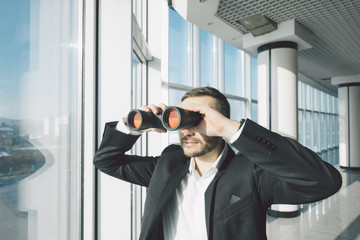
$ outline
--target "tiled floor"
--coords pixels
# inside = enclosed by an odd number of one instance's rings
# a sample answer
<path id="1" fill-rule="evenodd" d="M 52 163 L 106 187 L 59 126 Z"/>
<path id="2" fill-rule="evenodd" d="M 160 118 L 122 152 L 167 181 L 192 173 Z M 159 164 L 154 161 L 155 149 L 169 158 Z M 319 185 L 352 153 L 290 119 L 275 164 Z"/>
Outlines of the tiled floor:
<path id="1" fill-rule="evenodd" d="M 349 170 L 339 169 L 343 178 L 343 184 L 339 192 L 325 200 L 315 203 L 301 206 L 301 215 L 294 218 L 275 218 L 268 216 L 267 223 L 267 234 L 269 240 L 333 240 L 360 240 L 360 170 Z"/>

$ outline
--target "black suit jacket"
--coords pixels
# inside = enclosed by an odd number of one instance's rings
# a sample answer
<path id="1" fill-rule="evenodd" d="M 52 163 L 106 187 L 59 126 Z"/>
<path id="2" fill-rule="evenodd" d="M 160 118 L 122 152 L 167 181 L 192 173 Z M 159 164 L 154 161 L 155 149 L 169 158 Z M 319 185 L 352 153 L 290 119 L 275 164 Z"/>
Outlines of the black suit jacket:
<path id="1" fill-rule="evenodd" d="M 231 145 L 239 151 L 236 155 L 229 147 L 227 156 L 205 194 L 206 224 L 209 239 L 266 239 L 266 212 L 271 204 L 297 204 L 313 202 L 323 199 L 335 193 L 341 186 L 341 177 L 339 172 L 331 165 L 323 161 L 312 151 L 304 147 L 294 140 L 283 137 L 262 127 L 248 119 L 239 138 Z M 94 164 L 101 171 L 117 178 L 148 188 L 144 210 L 140 239 L 163 239 L 162 220 L 162 211 L 167 202 L 188 171 L 190 159 L 184 156 L 182 148 L 177 145 L 170 145 L 157 157 L 143 157 L 124 154 L 131 148 L 139 136 L 128 135 L 115 130 L 116 122 L 106 124 L 102 142 L 94 158 Z"/>

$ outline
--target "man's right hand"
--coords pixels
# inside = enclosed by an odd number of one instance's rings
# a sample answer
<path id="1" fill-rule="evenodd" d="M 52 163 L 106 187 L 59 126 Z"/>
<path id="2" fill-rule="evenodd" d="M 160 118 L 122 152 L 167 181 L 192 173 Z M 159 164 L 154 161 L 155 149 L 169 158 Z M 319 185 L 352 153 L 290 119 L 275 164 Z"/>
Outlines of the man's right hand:
<path id="1" fill-rule="evenodd" d="M 160 114 L 164 111 L 167 106 L 163 103 L 158 104 L 160 105 L 149 104 L 151 105 L 145 105 L 139 108 L 139 110 L 142 110 L 147 112 L 151 112 L 156 115 Z M 150 128 L 146 129 L 138 131 L 139 133 L 146 132 L 153 132 L 166 133 L 167 131 L 166 129 L 154 128 Z"/>

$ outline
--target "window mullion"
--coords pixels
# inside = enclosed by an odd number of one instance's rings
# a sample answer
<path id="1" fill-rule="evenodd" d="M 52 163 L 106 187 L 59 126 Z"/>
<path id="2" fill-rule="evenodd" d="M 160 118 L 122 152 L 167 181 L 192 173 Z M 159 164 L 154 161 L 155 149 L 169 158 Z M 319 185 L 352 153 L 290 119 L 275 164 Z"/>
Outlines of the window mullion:
<path id="1" fill-rule="evenodd" d="M 245 116 L 243 117 L 250 118 L 251 118 L 252 114 L 251 109 L 252 111 L 251 104 L 251 76 L 250 74 L 251 70 L 251 66 L 250 62 L 251 60 L 249 55 L 244 53 L 242 55 L 242 69 L 243 67 L 242 75 L 242 79 L 244 79 L 243 84 L 243 88 L 245 92 L 244 95 L 246 97 L 245 110 Z"/>
<path id="2" fill-rule="evenodd" d="M 200 72 L 201 74 L 200 65 L 201 67 L 200 60 L 201 62 L 200 53 L 200 30 L 198 26 L 192 25 L 191 33 L 190 38 L 192 42 L 192 46 L 191 47 L 192 51 L 191 58 L 192 63 L 191 66 L 191 70 L 192 74 L 191 75 L 192 79 L 191 84 L 192 87 L 199 87 L 200 85 Z"/>
<path id="3" fill-rule="evenodd" d="M 225 82 L 224 73 L 224 42 L 223 40 L 216 37 L 215 39 L 216 45 L 216 51 L 217 53 L 215 57 L 215 65 L 216 71 L 214 72 L 216 80 L 215 83 L 215 88 L 216 86 L 218 90 L 222 92 L 225 92 L 225 85 L 224 80 Z"/>

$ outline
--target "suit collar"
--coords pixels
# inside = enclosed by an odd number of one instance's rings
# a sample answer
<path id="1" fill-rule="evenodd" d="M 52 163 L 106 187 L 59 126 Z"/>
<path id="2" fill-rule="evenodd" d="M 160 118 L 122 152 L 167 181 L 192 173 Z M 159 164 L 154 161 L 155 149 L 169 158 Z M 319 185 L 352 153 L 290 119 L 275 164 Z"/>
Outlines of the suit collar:
<path id="1" fill-rule="evenodd" d="M 210 228 L 210 224 L 212 221 L 213 216 L 212 215 L 213 212 L 212 209 L 214 198 L 214 191 L 216 187 L 218 181 L 224 172 L 227 166 L 231 160 L 235 155 L 234 151 L 228 145 L 228 150 L 226 156 L 223 160 L 218 172 L 215 176 L 213 180 L 208 187 L 205 193 L 205 206 L 206 222 L 206 226 L 208 234 L 208 239 L 212 239 Z"/>
<path id="2" fill-rule="evenodd" d="M 148 188 L 152 187 L 152 191 L 148 191 L 148 194 L 146 200 L 146 204 L 144 209 L 144 213 L 142 223 L 141 237 L 147 238 L 142 234 L 149 234 L 152 230 L 155 225 L 156 221 L 156 217 L 161 215 L 161 212 L 170 197 L 174 192 L 176 188 L 188 172 L 190 159 L 185 157 L 182 151 L 176 151 L 171 153 L 172 161 L 178 162 L 177 166 L 168 172 L 163 172 L 157 179 L 153 179 L 154 185 Z M 164 159 L 164 161 L 168 161 L 170 159 Z M 148 202 L 151 205 L 147 205 Z"/>
<path id="3" fill-rule="evenodd" d="M 210 168 L 215 168 L 217 172 L 220 169 L 228 153 L 228 150 L 229 146 L 225 143 L 222 151 L 216 160 Z M 193 157 L 190 160 L 189 168 L 189 172 L 192 173 L 195 169 L 195 161 Z"/>

